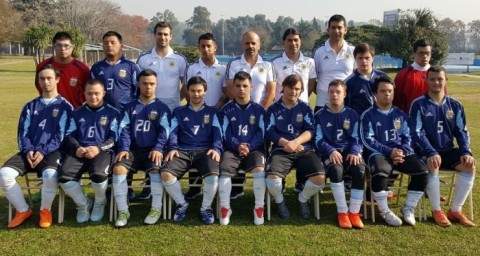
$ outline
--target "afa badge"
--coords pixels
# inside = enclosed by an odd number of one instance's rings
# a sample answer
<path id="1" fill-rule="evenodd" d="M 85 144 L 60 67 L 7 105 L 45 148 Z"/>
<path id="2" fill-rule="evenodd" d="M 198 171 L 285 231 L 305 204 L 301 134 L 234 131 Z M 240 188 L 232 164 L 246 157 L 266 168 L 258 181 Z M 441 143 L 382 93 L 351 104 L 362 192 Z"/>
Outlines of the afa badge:
<path id="1" fill-rule="evenodd" d="M 59 110 L 58 108 L 54 108 L 52 111 L 52 117 L 54 117 L 54 118 L 58 116 Z"/>
<path id="2" fill-rule="evenodd" d="M 303 122 L 303 117 L 302 113 L 298 113 L 296 116 L 296 122 L 300 123 Z"/>
<path id="3" fill-rule="evenodd" d="M 204 124 L 209 124 L 210 122 L 210 115 L 209 114 L 205 114 L 203 120 Z"/>
<path id="4" fill-rule="evenodd" d="M 119 77 L 121 78 L 125 78 L 127 74 L 127 71 L 125 69 L 121 69 L 119 72 Z"/>
<path id="5" fill-rule="evenodd" d="M 256 121 L 255 119 L 257 118 L 252 114 L 251 116 L 250 114 L 249 122 L 251 125 L 255 125 Z"/>
<path id="6" fill-rule="evenodd" d="M 156 110 L 152 110 L 149 115 L 149 119 L 152 121 L 156 120 L 158 116 L 158 112 Z"/>
<path id="7" fill-rule="evenodd" d="M 69 85 L 73 87 L 77 85 L 78 79 L 76 77 L 72 77 L 70 80 Z"/>
<path id="8" fill-rule="evenodd" d="M 347 55 L 346 53 L 344 58 L 347 60 L 348 60 L 352 57 L 348 54 Z"/>
<path id="9" fill-rule="evenodd" d="M 215 76 L 217 77 L 221 77 L 221 72 L 220 71 L 216 71 Z"/>
<path id="10" fill-rule="evenodd" d="M 302 71 L 305 71 L 303 72 L 307 71 L 307 65 L 306 64 L 302 64 L 300 67 Z"/>
<path id="11" fill-rule="evenodd" d="M 401 128 L 401 122 L 400 118 L 396 118 L 393 123 L 394 124 L 394 128 L 398 130 Z"/>
<path id="12" fill-rule="evenodd" d="M 448 120 L 452 120 L 454 118 L 454 114 L 453 110 L 449 109 L 446 113 L 446 117 Z"/>
<path id="13" fill-rule="evenodd" d="M 260 74 L 261 73 L 262 73 L 266 70 L 262 67 L 261 67 L 258 69 Z"/>
<path id="14" fill-rule="evenodd" d="M 108 120 L 107 116 L 102 116 L 99 121 L 99 124 L 102 126 L 106 126 L 108 122 Z"/>
<path id="15" fill-rule="evenodd" d="M 175 67 L 175 63 L 172 59 L 169 63 L 170 68 L 171 67 Z"/>
<path id="16" fill-rule="evenodd" d="M 343 129 L 347 130 L 350 129 L 350 123 L 351 123 L 349 119 L 345 119 L 343 122 Z"/>

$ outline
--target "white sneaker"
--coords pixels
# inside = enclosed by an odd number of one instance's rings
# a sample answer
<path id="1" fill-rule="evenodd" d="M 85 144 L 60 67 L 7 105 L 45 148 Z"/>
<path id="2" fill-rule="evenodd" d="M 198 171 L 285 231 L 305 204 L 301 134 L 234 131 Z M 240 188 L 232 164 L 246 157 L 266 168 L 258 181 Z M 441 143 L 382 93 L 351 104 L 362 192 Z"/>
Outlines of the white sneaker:
<path id="1" fill-rule="evenodd" d="M 144 222 L 145 224 L 152 225 L 156 223 L 159 219 L 161 215 L 161 210 L 153 208 L 152 207 L 149 213 L 145 219 Z"/>
<path id="2" fill-rule="evenodd" d="M 258 207 L 253 209 L 255 210 L 253 211 L 254 215 L 254 224 L 257 225 L 263 225 L 264 223 L 264 207 Z"/>
<path id="3" fill-rule="evenodd" d="M 82 206 L 77 206 L 77 214 L 76 219 L 77 223 L 82 223 L 87 222 L 90 218 L 90 210 L 92 207 L 92 200 L 88 198 L 87 197 L 87 201 L 86 205 Z"/>
<path id="4" fill-rule="evenodd" d="M 412 207 L 404 205 L 401 209 L 401 211 L 403 215 L 403 219 L 405 222 L 406 223 L 413 226 L 416 224 L 415 215 L 414 216 L 415 209 Z"/>
<path id="5" fill-rule="evenodd" d="M 221 211 L 220 214 L 221 214 L 219 222 L 220 222 L 220 225 L 228 225 L 230 221 L 230 217 L 232 213 L 232 210 L 229 208 L 222 207 L 220 211 Z"/>
<path id="6" fill-rule="evenodd" d="M 92 212 L 90 216 L 90 220 L 94 222 L 102 220 L 104 216 L 105 208 L 106 204 L 106 200 L 102 201 L 104 202 L 96 202 L 94 203 Z"/>
<path id="7" fill-rule="evenodd" d="M 123 227 L 127 225 L 128 220 L 130 217 L 130 213 L 127 211 L 120 211 L 119 214 L 117 221 L 115 222 L 115 226 L 118 227 Z"/>
<path id="8" fill-rule="evenodd" d="M 396 215 L 393 212 L 389 211 L 385 213 L 381 213 L 382 217 L 384 218 L 388 225 L 394 226 L 398 226 L 402 225 L 402 220 Z"/>

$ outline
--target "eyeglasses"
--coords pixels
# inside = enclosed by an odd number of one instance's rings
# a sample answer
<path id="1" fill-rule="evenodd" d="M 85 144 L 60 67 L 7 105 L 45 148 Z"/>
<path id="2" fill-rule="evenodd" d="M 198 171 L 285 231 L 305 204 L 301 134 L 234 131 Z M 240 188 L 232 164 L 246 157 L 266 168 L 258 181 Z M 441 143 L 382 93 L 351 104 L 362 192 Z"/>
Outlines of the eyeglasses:
<path id="1" fill-rule="evenodd" d="M 422 51 L 414 53 L 418 56 L 430 56 L 431 54 L 431 52 L 425 52 Z"/>
<path id="2" fill-rule="evenodd" d="M 56 44 L 55 43 L 54 48 L 60 49 L 64 49 L 67 50 L 72 48 L 73 46 L 74 45 L 64 44 L 65 45 L 60 44 Z"/>

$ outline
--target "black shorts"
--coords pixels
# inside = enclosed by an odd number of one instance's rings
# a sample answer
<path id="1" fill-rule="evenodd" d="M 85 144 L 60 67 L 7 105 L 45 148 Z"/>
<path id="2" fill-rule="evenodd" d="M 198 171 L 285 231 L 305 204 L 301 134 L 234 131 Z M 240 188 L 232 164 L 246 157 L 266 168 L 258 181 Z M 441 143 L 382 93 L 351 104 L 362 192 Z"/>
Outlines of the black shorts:
<path id="1" fill-rule="evenodd" d="M 344 178 L 345 177 L 352 177 L 352 172 L 362 172 L 362 173 L 367 169 L 363 159 L 362 157 L 361 159 L 362 162 L 358 165 L 355 166 L 350 164 L 351 163 L 345 159 L 348 155 L 348 153 L 342 153 L 342 157 L 343 161 L 342 165 Z M 329 159 L 330 158 L 323 158 L 323 163 L 325 167 L 326 172 L 329 173 L 330 169 L 330 168 L 334 168 L 335 164 L 331 163 Z"/>
<path id="2" fill-rule="evenodd" d="M 114 164 L 114 167 L 120 165 L 124 166 L 131 173 L 136 173 L 140 170 L 147 172 L 152 171 L 150 170 L 160 169 L 162 163 L 156 163 L 152 161 L 148 158 L 150 153 L 153 150 L 150 148 L 137 148 L 129 152 L 129 159 L 123 158 L 121 161 Z"/>
<path id="3" fill-rule="evenodd" d="M 452 149 L 445 151 L 437 151 L 441 158 L 442 159 L 441 164 L 441 168 L 450 169 L 455 169 L 461 162 L 461 158 L 462 154 L 458 148 L 452 148 Z"/>
<path id="4" fill-rule="evenodd" d="M 268 160 L 267 167 L 267 174 L 273 174 L 278 176 L 282 178 L 285 178 L 291 170 L 292 168 L 296 168 L 297 172 L 299 172 L 301 176 L 306 177 L 317 176 L 315 175 L 325 174 L 325 170 L 320 157 L 312 150 L 307 150 L 300 153 L 287 153 L 281 150 L 274 150 Z"/>
<path id="5" fill-rule="evenodd" d="M 34 168 L 32 168 L 29 164 L 25 155 L 18 153 L 6 161 L 3 167 L 9 167 L 14 169 L 19 172 L 20 175 L 23 176 L 28 172 L 37 172 L 37 176 L 41 178 L 43 170 L 50 168 L 57 170 L 59 166 L 61 158 L 61 154 L 59 150 L 56 150 L 48 155 L 44 156 L 43 160 Z"/>
<path id="6" fill-rule="evenodd" d="M 207 155 L 208 150 L 191 150 L 185 151 L 179 150 L 179 157 L 175 157 L 170 161 L 165 163 L 160 172 L 168 172 L 175 176 L 178 180 L 188 171 L 193 168 L 197 169 L 198 171 L 203 177 L 211 175 L 219 175 L 219 163 L 212 159 L 211 156 Z"/>
<path id="7" fill-rule="evenodd" d="M 225 151 L 222 155 L 220 166 L 220 173 L 223 175 L 232 177 L 237 175 L 238 170 L 242 169 L 246 172 L 250 171 L 257 167 L 264 167 L 265 163 L 265 157 L 263 152 L 258 151 L 254 151 L 250 152 L 247 156 L 241 157 L 236 153 L 229 151 Z"/>
<path id="8" fill-rule="evenodd" d="M 414 175 L 421 174 L 429 172 L 428 171 L 426 164 L 415 154 L 410 155 L 405 157 L 405 161 L 401 164 L 394 165 L 391 159 L 382 154 L 374 154 L 369 157 L 369 162 L 370 172 L 372 176 L 380 175 L 385 177 L 389 177 L 394 169 L 406 174 L 410 175 Z"/>
<path id="9" fill-rule="evenodd" d="M 112 160 L 112 156 L 111 152 L 107 151 L 101 151 L 94 159 L 79 158 L 75 156 L 68 154 L 63 161 L 59 169 L 59 179 L 65 181 L 78 181 L 82 176 L 84 172 L 88 172 L 90 176 L 94 175 L 103 176 L 108 176 L 110 171 L 110 165 Z"/>

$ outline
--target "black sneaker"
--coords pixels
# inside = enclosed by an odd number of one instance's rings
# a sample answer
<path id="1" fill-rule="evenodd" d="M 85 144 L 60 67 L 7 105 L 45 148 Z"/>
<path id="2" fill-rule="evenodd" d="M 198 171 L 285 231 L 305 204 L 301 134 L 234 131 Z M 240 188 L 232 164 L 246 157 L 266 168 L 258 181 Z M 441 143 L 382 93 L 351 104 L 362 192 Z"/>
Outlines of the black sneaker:
<path id="1" fill-rule="evenodd" d="M 141 192 L 138 197 L 139 200 L 146 200 L 150 198 L 151 196 L 151 188 L 149 187 L 145 187 Z"/>
<path id="2" fill-rule="evenodd" d="M 278 213 L 281 219 L 285 219 L 289 218 L 290 213 L 289 210 L 286 205 L 285 198 L 281 203 L 277 203 L 278 211 Z"/>
<path id="3" fill-rule="evenodd" d="M 230 199 L 232 200 L 237 199 L 242 196 L 244 196 L 243 187 L 232 187 L 231 193 L 230 195 Z"/>
<path id="4" fill-rule="evenodd" d="M 202 191 L 200 187 L 192 187 L 185 193 L 184 198 L 187 200 L 191 200 L 202 195 Z"/>
<path id="5" fill-rule="evenodd" d="M 295 187 L 294 191 L 297 193 L 301 193 L 299 192 L 303 191 L 304 187 L 304 184 L 302 183 L 297 182 L 295 183 Z"/>
<path id="6" fill-rule="evenodd" d="M 305 203 L 299 201 L 300 211 L 300 216 L 305 219 L 309 219 L 310 217 L 310 209 L 308 203 L 309 202 L 305 202 Z"/>

